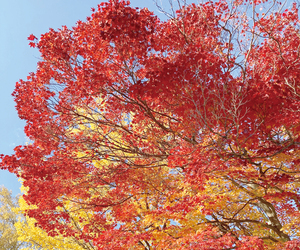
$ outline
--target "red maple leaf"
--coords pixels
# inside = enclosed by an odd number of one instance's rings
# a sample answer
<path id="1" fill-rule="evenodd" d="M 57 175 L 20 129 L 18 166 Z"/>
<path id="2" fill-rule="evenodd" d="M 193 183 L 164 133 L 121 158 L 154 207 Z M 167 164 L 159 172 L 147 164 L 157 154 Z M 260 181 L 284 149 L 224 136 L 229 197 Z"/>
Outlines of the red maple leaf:
<path id="1" fill-rule="evenodd" d="M 36 37 L 32 34 L 27 38 L 27 39 L 31 41 L 33 41 L 38 38 Z"/>

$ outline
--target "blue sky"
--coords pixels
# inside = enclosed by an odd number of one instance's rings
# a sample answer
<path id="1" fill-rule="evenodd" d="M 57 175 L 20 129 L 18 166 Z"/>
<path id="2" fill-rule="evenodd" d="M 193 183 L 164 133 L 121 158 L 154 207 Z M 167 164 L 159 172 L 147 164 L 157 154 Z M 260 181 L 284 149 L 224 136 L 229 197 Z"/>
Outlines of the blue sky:
<path id="1" fill-rule="evenodd" d="M 18 118 L 13 99 L 11 95 L 14 89 L 15 83 L 20 79 L 25 79 L 29 72 L 34 72 L 39 56 L 38 50 L 29 48 L 27 38 L 31 33 L 38 37 L 52 28 L 56 29 L 64 25 L 71 27 L 75 25 L 78 20 L 85 20 L 87 16 L 91 15 L 91 8 L 97 6 L 102 0 L 17 0 L 7 0 L 5 1 L 0 1 L 0 67 L 0 85 L 1 89 L 0 94 L 1 119 L 0 126 L 0 154 L 12 154 L 15 146 L 25 144 L 27 140 L 23 131 L 25 122 Z M 20 184 L 15 176 L 5 171 L 0 171 L 0 185 L 4 185 L 16 195 L 21 192 L 19 191 Z M 162 19 L 166 18 L 156 10 L 157 9 L 152 0 L 132 0 L 130 6 L 139 7 L 146 7 L 154 12 Z M 167 4 L 168 0 L 160 0 Z"/>

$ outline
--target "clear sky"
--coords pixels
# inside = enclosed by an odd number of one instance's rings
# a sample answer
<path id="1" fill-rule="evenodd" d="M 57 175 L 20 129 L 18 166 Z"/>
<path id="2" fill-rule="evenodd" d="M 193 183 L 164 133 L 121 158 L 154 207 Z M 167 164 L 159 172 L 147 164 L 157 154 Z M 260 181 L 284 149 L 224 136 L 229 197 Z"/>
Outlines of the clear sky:
<path id="1" fill-rule="evenodd" d="M 39 58 L 39 54 L 37 49 L 33 49 L 28 46 L 27 38 L 31 33 L 37 37 L 46 32 L 51 28 L 57 29 L 64 25 L 68 27 L 74 26 L 78 20 L 85 20 L 87 16 L 91 15 L 91 8 L 97 6 L 102 0 L 6 0 L 2 0 L 0 3 L 0 86 L 0 108 L 1 112 L 0 129 L 0 154 L 12 154 L 15 146 L 21 145 L 25 144 L 27 140 L 23 130 L 25 122 L 19 119 L 16 111 L 14 102 L 11 93 L 13 92 L 15 84 L 19 79 L 25 79 L 29 72 L 34 72 L 36 68 L 36 64 Z M 20 184 L 15 176 L 6 171 L 0 170 L 0 185 L 4 185 L 16 195 L 20 192 Z M 146 7 L 150 10 L 154 11 L 161 19 L 165 19 L 164 15 L 158 12 L 153 0 L 131 0 L 131 6 L 143 8 Z M 168 10 L 168 0 L 157 0 L 162 2 L 166 5 L 165 9 Z"/>

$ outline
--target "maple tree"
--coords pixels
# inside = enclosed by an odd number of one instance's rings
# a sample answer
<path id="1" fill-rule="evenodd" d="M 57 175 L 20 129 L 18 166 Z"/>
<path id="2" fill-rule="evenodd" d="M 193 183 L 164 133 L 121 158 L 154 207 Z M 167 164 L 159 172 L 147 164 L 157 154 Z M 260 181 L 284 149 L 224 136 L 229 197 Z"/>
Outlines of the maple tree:
<path id="1" fill-rule="evenodd" d="M 23 184 L 28 190 L 23 199 L 32 207 L 25 214 L 35 219 L 37 225 L 51 237 L 70 237 L 84 243 L 87 249 L 300 249 L 299 139 L 299 55 L 300 41 L 298 7 L 296 3 L 286 6 L 276 1 L 260 0 L 218 1 L 180 7 L 175 13 L 166 13 L 170 19 L 161 22 L 150 10 L 132 8 L 127 1 L 112 0 L 101 4 L 85 22 L 80 21 L 71 29 L 64 27 L 44 33 L 39 40 L 33 35 L 29 36 L 30 46 L 38 48 L 42 58 L 35 73 L 30 73 L 27 79 L 19 81 L 13 94 L 20 118 L 26 120 L 25 132 L 33 144 L 15 147 L 15 155 L 2 156 L 1 166 L 25 180 Z"/>

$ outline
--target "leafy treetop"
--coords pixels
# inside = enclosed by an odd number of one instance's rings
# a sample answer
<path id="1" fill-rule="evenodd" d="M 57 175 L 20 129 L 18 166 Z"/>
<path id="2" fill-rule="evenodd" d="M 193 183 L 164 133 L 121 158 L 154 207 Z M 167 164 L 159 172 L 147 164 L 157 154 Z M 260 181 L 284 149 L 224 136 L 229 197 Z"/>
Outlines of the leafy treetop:
<path id="1" fill-rule="evenodd" d="M 300 44 L 298 8 L 297 4 L 285 7 L 277 1 L 228 1 L 222 0 L 182 6 L 163 23 L 148 10 L 131 8 L 128 1 L 111 0 L 101 4 L 85 22 L 80 21 L 72 28 L 51 29 L 37 40 L 35 36 L 29 36 L 30 46 L 38 48 L 42 58 L 35 73 L 30 73 L 26 80 L 19 81 L 13 94 L 20 118 L 26 120 L 25 132 L 33 144 L 16 147 L 13 156 L 2 156 L 2 168 L 7 169 L 23 179 L 28 191 L 24 198 L 26 202 L 35 207 L 26 211 L 49 236 L 64 236 L 83 241 L 92 249 L 299 249 L 299 240 L 299 161 L 299 109 L 300 93 L 298 81 L 300 74 L 299 48 Z"/>

